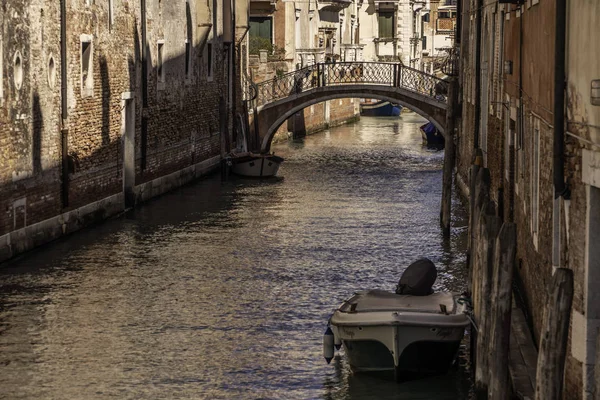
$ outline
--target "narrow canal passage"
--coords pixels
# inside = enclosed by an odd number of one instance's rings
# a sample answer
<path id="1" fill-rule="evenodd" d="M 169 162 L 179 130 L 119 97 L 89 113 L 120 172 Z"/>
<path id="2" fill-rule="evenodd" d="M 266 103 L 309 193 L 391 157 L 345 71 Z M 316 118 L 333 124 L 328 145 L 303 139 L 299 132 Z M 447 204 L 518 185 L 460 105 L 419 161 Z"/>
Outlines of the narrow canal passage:
<path id="1" fill-rule="evenodd" d="M 393 290 L 404 267 L 421 256 L 429 256 L 440 269 L 435 289 L 465 289 L 464 242 L 466 223 L 457 198 L 452 241 L 444 242 L 439 225 L 443 152 L 423 148 L 418 127 L 423 120 L 410 113 L 398 119 L 363 118 L 360 122 L 306 138 L 303 142 L 274 145 L 274 151 L 286 159 L 280 170 L 281 179 L 266 181 L 234 179 L 222 184 L 216 175 L 164 196 L 143 206 L 131 216 L 115 219 L 30 254 L 0 270 L 0 398 L 14 399 L 162 399 L 465 399 L 470 387 L 463 367 L 444 376 L 397 384 L 368 376 L 352 375 L 342 355 L 327 365 L 322 357 L 322 334 L 331 311 L 356 290 L 374 288 Z"/>

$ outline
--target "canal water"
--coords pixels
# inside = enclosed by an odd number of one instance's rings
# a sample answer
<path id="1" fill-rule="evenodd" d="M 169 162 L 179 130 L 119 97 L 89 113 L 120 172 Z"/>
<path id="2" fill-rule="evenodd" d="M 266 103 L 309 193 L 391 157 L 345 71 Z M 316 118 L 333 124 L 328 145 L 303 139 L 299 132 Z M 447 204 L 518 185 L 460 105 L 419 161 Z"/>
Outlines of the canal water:
<path id="1" fill-rule="evenodd" d="M 447 375 L 398 384 L 375 377 L 352 374 L 342 352 L 327 366 L 322 356 L 322 337 L 327 320 L 334 308 L 355 291 L 370 288 L 393 290 L 404 268 L 418 257 L 429 256 L 439 268 L 436 289 L 464 290 L 466 273 L 464 252 L 466 224 L 465 214 L 455 196 L 452 240 L 444 241 L 439 224 L 443 152 L 423 147 L 418 127 L 424 121 L 412 113 L 397 119 L 365 118 L 355 124 L 335 128 L 300 141 L 276 145 L 273 150 L 286 159 L 276 180 L 263 181 L 234 178 L 222 184 L 218 175 L 196 182 L 144 205 L 131 215 L 119 217 L 27 255 L 0 269 L 0 398 L 15 399 L 389 399 L 468 399 L 470 384 L 464 361 Z"/>

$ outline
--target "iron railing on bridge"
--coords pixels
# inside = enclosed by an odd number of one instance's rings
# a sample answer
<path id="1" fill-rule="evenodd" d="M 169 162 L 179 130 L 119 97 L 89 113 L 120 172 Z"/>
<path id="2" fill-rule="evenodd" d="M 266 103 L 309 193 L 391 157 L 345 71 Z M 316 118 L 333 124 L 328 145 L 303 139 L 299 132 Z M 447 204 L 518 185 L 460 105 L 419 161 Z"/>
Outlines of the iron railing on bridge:
<path id="1" fill-rule="evenodd" d="M 320 87 L 340 85 L 381 85 L 401 88 L 421 94 L 440 102 L 446 102 L 446 96 L 449 82 L 416 69 L 395 63 L 367 62 L 339 62 L 337 63 L 318 63 L 257 84 L 252 87 L 254 98 L 258 107 L 286 97 Z"/>

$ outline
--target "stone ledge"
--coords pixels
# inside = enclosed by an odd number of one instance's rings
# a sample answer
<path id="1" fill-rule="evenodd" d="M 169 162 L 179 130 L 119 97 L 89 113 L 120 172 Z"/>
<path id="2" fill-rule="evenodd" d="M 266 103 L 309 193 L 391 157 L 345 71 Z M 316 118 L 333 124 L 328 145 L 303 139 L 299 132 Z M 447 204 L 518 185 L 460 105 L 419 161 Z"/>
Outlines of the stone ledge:
<path id="1" fill-rule="evenodd" d="M 525 400 L 534 399 L 535 395 L 537 360 L 538 354 L 527 325 L 525 317 L 521 309 L 513 305 L 511 316 L 511 328 L 509 358 L 509 372 L 514 396 L 519 399 Z"/>
<path id="2" fill-rule="evenodd" d="M 124 200 L 122 192 L 100 200 L 15 231 L 0 236 L 0 263 L 23 253 L 89 226 L 102 221 L 118 214 L 124 210 Z M 135 187 L 136 199 L 136 204 L 140 203 L 190 182 L 216 169 L 220 163 L 220 155 L 168 175 L 158 178 Z"/>

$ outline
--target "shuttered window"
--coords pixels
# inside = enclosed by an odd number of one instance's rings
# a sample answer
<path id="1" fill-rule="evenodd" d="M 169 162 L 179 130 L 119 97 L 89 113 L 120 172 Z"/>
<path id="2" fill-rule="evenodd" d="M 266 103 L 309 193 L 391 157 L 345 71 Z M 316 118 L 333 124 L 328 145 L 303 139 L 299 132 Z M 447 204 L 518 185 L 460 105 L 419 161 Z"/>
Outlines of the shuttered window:
<path id="1" fill-rule="evenodd" d="M 258 37 L 262 38 L 267 39 L 272 43 L 272 18 L 268 17 L 250 17 L 250 29 L 249 33 L 250 37 Z"/>
<path id="2" fill-rule="evenodd" d="M 394 12 L 379 12 L 378 18 L 379 28 L 379 38 L 393 38 L 394 36 L 393 21 L 394 23 Z"/>

